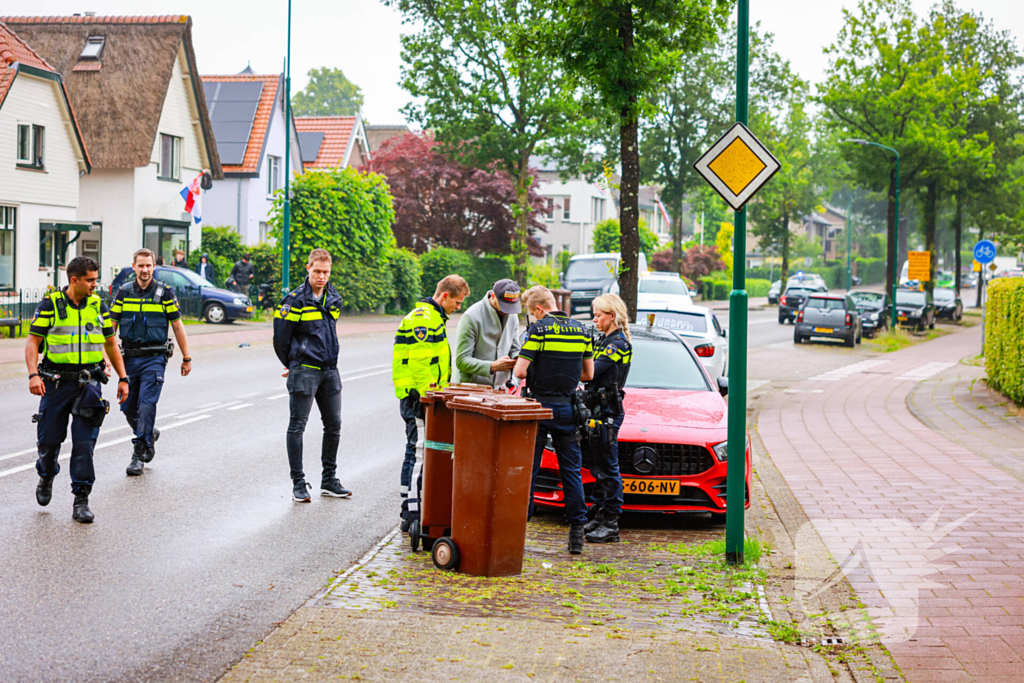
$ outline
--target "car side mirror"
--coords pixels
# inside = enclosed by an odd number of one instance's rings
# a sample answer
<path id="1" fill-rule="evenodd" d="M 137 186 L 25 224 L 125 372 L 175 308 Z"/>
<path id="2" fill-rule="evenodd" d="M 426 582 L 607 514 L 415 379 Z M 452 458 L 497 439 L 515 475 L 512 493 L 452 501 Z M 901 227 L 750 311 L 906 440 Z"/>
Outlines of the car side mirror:
<path id="1" fill-rule="evenodd" d="M 723 397 L 727 397 L 728 393 L 728 377 L 718 377 L 717 382 L 719 392 Z"/>
<path id="2" fill-rule="evenodd" d="M 727 335 L 727 330 L 728 329 L 724 328 L 722 330 L 722 336 L 723 338 L 727 338 L 728 334 Z"/>
<path id="3" fill-rule="evenodd" d="M 563 273 L 559 273 L 558 276 L 558 281 L 560 285 L 564 285 L 565 274 Z"/>

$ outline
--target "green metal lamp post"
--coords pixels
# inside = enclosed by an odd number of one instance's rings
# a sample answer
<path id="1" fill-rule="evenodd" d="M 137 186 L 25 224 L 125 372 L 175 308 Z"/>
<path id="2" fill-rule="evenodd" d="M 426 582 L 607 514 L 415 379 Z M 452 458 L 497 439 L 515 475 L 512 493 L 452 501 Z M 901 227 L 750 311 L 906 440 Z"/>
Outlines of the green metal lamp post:
<path id="1" fill-rule="evenodd" d="M 851 259 L 852 223 L 852 187 L 848 207 L 846 221 L 847 245 L 846 292 L 850 292 L 852 281 Z"/>
<path id="2" fill-rule="evenodd" d="M 288 0 L 287 35 L 287 52 L 285 70 L 285 117 L 286 149 L 284 167 L 285 182 L 284 187 L 283 214 L 282 258 L 282 284 L 283 294 L 290 292 L 290 150 L 290 143 L 292 124 L 290 98 L 290 64 L 291 34 L 291 0 Z"/>
<path id="3" fill-rule="evenodd" d="M 744 549 L 746 418 L 747 332 L 748 295 L 745 290 L 746 244 L 746 207 L 735 212 L 734 221 L 733 289 L 730 295 L 730 330 L 732 338 L 729 353 L 728 431 L 726 499 L 726 561 L 735 564 L 744 564 Z M 748 122 L 749 41 L 749 0 L 738 0 L 737 27 L 736 120 L 746 126 Z"/>
<path id="4" fill-rule="evenodd" d="M 892 295 L 890 324 L 894 329 L 897 321 L 896 302 L 896 295 L 899 279 L 898 250 L 900 215 L 899 205 L 900 197 L 900 164 L 901 158 L 899 152 L 894 148 L 874 142 L 861 139 L 847 139 L 842 142 L 853 143 L 863 146 L 872 146 L 884 149 L 894 154 L 896 158 L 896 178 L 895 197 L 894 236 L 891 253 L 893 275 L 892 282 Z"/>

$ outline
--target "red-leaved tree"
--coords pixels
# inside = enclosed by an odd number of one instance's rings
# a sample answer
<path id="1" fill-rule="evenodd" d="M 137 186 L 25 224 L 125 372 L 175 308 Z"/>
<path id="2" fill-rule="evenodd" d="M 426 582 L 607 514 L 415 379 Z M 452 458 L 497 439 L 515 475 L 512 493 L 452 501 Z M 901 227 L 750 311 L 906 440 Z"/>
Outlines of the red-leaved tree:
<path id="1" fill-rule="evenodd" d="M 659 272 L 673 272 L 673 255 L 672 248 L 670 247 L 661 251 L 654 253 L 651 259 L 651 270 Z"/>
<path id="2" fill-rule="evenodd" d="M 486 171 L 461 165 L 440 152 L 436 142 L 427 134 L 406 133 L 386 142 L 360 170 L 377 172 L 385 176 L 390 187 L 395 211 L 394 234 L 398 245 L 422 254 L 433 247 L 449 247 L 474 253 L 509 254 L 516 226 L 512 208 L 516 202 L 514 183 L 507 173 Z M 546 201 L 531 188 L 529 199 L 530 252 L 536 256 L 544 253 L 533 234 L 546 228 L 536 218 Z"/>
<path id="3" fill-rule="evenodd" d="M 695 281 L 700 280 L 712 272 L 725 270 L 726 266 L 715 246 L 694 245 L 684 253 L 681 266 L 683 275 Z"/>

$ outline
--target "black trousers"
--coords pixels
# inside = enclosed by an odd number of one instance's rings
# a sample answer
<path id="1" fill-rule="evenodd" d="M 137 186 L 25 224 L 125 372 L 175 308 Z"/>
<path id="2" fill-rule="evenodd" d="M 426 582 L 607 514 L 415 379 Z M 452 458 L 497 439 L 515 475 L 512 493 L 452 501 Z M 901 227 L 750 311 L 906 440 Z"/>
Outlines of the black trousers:
<path id="1" fill-rule="evenodd" d="M 340 441 L 341 421 L 341 397 L 342 385 L 337 367 L 321 370 L 300 366 L 290 368 L 287 385 L 290 396 L 290 420 L 287 432 L 287 449 L 292 481 L 304 480 L 303 465 L 303 435 L 314 400 L 320 412 L 324 432 L 321 451 L 322 473 L 321 482 L 335 478 L 337 466 L 337 453 Z"/>

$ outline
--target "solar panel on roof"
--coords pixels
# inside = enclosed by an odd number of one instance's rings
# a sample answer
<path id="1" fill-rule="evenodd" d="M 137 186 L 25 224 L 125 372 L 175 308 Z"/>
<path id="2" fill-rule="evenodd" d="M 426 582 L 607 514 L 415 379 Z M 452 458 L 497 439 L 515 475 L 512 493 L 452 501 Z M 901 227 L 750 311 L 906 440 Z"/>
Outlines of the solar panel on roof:
<path id="1" fill-rule="evenodd" d="M 317 131 L 318 132 L 299 132 L 298 135 L 302 159 L 303 163 L 312 163 L 317 159 L 319 152 L 325 133 Z"/>
<path id="2" fill-rule="evenodd" d="M 244 158 L 264 84 L 258 80 L 244 82 L 204 82 L 204 92 L 206 96 L 212 126 L 222 164 L 229 165 L 240 165 Z"/>

